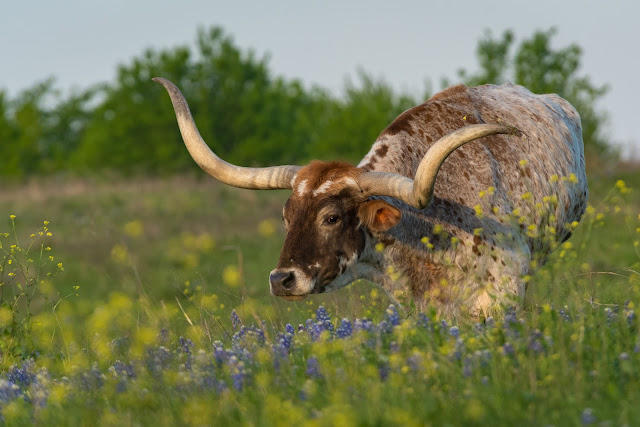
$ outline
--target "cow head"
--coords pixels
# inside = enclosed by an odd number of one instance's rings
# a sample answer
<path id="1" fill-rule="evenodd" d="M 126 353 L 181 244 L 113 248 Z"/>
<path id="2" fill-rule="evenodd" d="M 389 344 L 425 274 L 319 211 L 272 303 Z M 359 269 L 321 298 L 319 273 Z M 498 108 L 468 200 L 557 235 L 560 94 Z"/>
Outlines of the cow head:
<path id="1" fill-rule="evenodd" d="M 283 217 L 287 233 L 278 265 L 269 275 L 271 291 L 274 295 L 291 300 L 299 300 L 312 293 L 322 293 L 352 265 L 356 262 L 365 245 L 365 231 L 384 231 L 396 225 L 402 216 L 400 210 L 381 200 L 369 198 L 373 196 L 391 196 L 419 209 L 428 205 L 432 198 L 436 175 L 445 158 L 463 144 L 484 136 L 517 132 L 514 128 L 498 125 L 470 125 L 444 136 L 429 149 L 419 166 L 414 180 L 395 173 L 367 172 L 345 163 L 315 161 L 306 166 L 282 166 L 263 168 L 246 168 L 229 164 L 215 155 L 200 136 L 184 96 L 175 85 L 166 79 L 155 78 L 169 93 L 185 145 L 195 161 L 203 170 L 223 183 L 241 188 L 256 189 L 292 189 L 292 194 L 284 206 Z"/>
<path id="2" fill-rule="evenodd" d="M 356 262 L 365 245 L 365 229 L 381 231 L 394 226 L 401 217 L 400 210 L 380 200 L 368 200 L 359 184 L 359 178 L 363 171 L 347 163 L 314 161 L 296 174 L 292 182 L 292 194 L 283 208 L 283 220 L 287 233 L 278 264 L 269 277 L 272 294 L 287 299 L 301 299 L 308 294 L 325 292 L 330 283 Z"/>

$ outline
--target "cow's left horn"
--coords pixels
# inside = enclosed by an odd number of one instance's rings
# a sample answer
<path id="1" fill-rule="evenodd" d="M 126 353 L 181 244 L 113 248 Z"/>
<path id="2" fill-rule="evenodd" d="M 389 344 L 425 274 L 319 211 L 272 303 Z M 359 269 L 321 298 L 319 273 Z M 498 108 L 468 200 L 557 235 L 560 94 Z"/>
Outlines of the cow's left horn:
<path id="1" fill-rule="evenodd" d="M 172 102 L 184 143 L 195 162 L 206 172 L 218 180 L 226 184 L 237 187 L 251 189 L 292 189 L 291 181 L 300 168 L 299 166 L 280 166 L 260 168 L 252 168 L 236 166 L 221 159 L 211 150 L 202 138 L 196 126 L 185 98 L 176 85 L 167 79 L 155 77 L 153 81 L 162 84 L 168 92 Z"/>
<path id="2" fill-rule="evenodd" d="M 446 135 L 433 144 L 421 161 L 414 180 L 398 174 L 378 172 L 366 172 L 360 175 L 359 182 L 361 187 L 367 196 L 390 196 L 401 200 L 419 209 L 425 208 L 432 200 L 436 177 L 440 167 L 449 155 L 458 148 L 465 144 L 481 137 L 498 134 L 516 134 L 520 133 L 516 128 L 507 126 L 491 124 L 478 124 L 463 127 Z"/>

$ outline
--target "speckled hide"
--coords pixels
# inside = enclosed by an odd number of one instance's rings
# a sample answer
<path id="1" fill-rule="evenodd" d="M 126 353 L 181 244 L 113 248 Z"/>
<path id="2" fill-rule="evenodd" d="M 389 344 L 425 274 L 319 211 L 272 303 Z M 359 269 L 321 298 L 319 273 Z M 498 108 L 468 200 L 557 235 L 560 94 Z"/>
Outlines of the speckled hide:
<path id="1" fill-rule="evenodd" d="M 382 252 L 371 249 L 364 251 L 370 257 L 359 261 L 376 265 L 367 278 L 379 282 L 395 299 L 412 298 L 421 309 L 433 302 L 446 317 L 455 317 L 464 312 L 474 315 L 487 315 L 503 304 L 523 302 L 526 286 L 524 278 L 544 263 L 548 254 L 571 235 L 571 231 L 586 209 L 588 194 L 580 117 L 568 102 L 556 95 L 535 95 L 520 85 L 505 84 L 500 86 L 488 85 L 472 88 L 461 85 L 450 88 L 400 115 L 379 137 L 357 168 L 367 171 L 395 172 L 413 179 L 420 161 L 433 143 L 446 134 L 468 124 L 497 123 L 515 126 L 524 136 L 489 136 L 467 144 L 453 152 L 442 165 L 437 176 L 434 201 L 423 211 L 392 198 L 381 198 L 402 211 L 402 218 L 396 226 L 382 232 L 369 232 L 368 245 L 384 244 Z"/>

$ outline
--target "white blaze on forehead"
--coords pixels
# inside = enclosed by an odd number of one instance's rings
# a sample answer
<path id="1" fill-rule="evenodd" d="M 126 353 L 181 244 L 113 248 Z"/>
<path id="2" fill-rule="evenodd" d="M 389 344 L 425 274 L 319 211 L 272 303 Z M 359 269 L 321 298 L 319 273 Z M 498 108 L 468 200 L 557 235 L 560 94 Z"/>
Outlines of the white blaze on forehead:
<path id="1" fill-rule="evenodd" d="M 333 181 L 331 180 L 327 180 L 316 189 L 313 192 L 313 196 L 317 196 L 318 194 L 322 194 L 326 192 L 331 186 L 333 183 Z"/>
<path id="2" fill-rule="evenodd" d="M 297 192 L 300 197 L 304 196 L 307 191 L 307 179 L 305 179 L 301 181 L 297 188 Z"/>
<path id="3" fill-rule="evenodd" d="M 312 194 L 315 196 L 326 193 L 329 189 L 334 183 L 335 182 L 331 180 L 327 180 L 322 184 L 315 189 Z M 344 183 L 350 186 L 354 187 L 358 187 L 358 184 L 356 180 L 350 177 L 345 177 L 347 178 L 342 178 L 336 181 L 335 183 Z"/>

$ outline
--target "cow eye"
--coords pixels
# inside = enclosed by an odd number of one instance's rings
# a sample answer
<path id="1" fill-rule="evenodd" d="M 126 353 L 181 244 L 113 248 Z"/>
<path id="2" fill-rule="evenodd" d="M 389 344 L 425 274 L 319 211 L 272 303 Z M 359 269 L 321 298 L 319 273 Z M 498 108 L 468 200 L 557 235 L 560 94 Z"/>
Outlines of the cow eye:
<path id="1" fill-rule="evenodd" d="M 326 223 L 331 224 L 335 224 L 339 222 L 340 218 L 338 215 L 329 215 L 326 219 Z"/>

